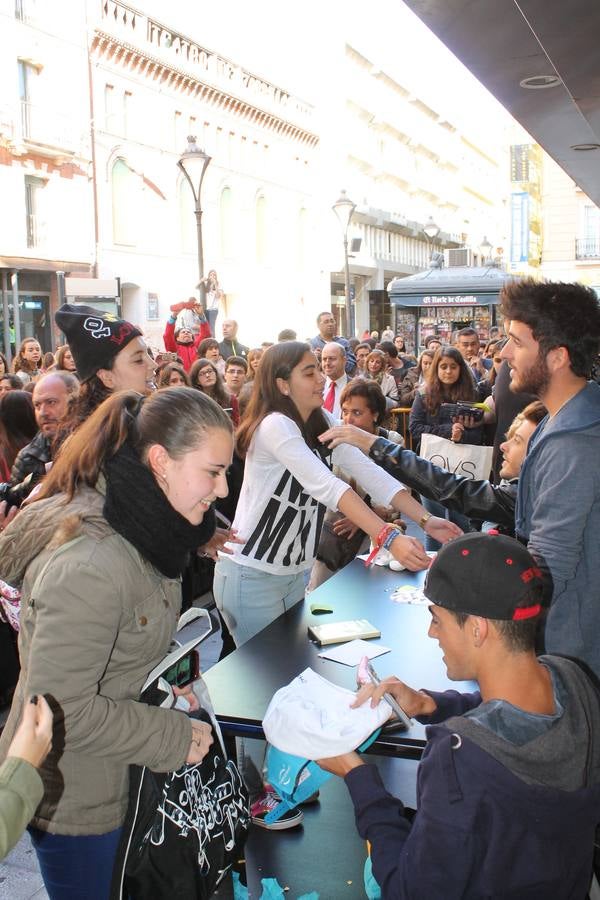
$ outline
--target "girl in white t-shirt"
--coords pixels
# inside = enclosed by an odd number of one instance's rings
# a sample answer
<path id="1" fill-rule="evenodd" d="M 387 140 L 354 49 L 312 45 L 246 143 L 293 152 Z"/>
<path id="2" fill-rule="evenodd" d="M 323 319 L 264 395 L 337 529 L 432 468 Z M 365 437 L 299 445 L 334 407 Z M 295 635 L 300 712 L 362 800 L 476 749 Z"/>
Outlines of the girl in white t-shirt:
<path id="1" fill-rule="evenodd" d="M 238 647 L 305 596 L 305 575 L 315 560 L 325 508 L 336 509 L 367 533 L 376 544 L 385 545 L 399 562 L 414 571 L 426 568 L 430 560 L 419 541 L 395 531 L 370 509 L 346 483 L 333 475 L 330 466 L 338 465 L 371 495 L 372 504 L 392 508 L 422 525 L 428 534 L 443 542 L 459 535 L 461 529 L 446 520 L 430 516 L 407 489 L 355 448 L 344 444 L 331 451 L 319 444 L 318 438 L 334 421 L 322 409 L 324 378 L 309 345 L 296 341 L 276 344 L 264 352 L 255 380 L 253 392 L 237 435 L 238 453 L 245 458 L 245 474 L 233 525 L 240 541 L 231 545 L 232 553 L 220 556 L 215 571 L 213 590 L 216 602 Z"/>

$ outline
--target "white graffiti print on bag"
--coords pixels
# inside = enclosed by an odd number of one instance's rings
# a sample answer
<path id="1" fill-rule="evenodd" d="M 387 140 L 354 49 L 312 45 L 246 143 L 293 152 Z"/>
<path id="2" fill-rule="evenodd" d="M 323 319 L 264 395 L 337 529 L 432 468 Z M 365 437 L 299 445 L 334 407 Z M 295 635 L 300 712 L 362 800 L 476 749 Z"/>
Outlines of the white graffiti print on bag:
<path id="1" fill-rule="evenodd" d="M 203 874 L 208 874 L 210 867 L 209 855 L 205 850 L 221 838 L 226 851 L 232 850 L 236 841 L 236 827 L 240 823 L 248 825 L 248 810 L 242 781 L 236 766 L 230 761 L 225 762 L 217 753 L 211 759 L 213 766 L 207 777 L 207 760 L 195 766 L 185 766 L 176 772 L 169 774 L 165 782 L 154 825 L 149 835 L 152 844 L 159 847 L 165 839 L 166 822 L 170 821 L 176 828 L 180 837 L 186 838 L 191 832 L 196 832 L 199 847 L 198 864 Z"/>

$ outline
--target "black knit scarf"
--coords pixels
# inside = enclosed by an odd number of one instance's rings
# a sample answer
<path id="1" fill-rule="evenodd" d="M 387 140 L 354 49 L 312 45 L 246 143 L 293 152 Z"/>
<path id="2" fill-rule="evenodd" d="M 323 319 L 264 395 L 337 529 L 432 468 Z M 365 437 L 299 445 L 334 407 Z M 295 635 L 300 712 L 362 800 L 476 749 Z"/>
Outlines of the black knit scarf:
<path id="1" fill-rule="evenodd" d="M 208 510 L 199 526 L 191 524 L 173 508 L 148 467 L 141 462 L 131 444 L 127 440 L 115 455 L 106 461 L 104 468 L 107 486 L 103 514 L 110 525 L 133 545 L 145 559 L 167 577 L 174 578 L 180 576 L 187 564 L 191 552 L 209 541 L 215 530 L 215 515 L 213 509 Z"/>

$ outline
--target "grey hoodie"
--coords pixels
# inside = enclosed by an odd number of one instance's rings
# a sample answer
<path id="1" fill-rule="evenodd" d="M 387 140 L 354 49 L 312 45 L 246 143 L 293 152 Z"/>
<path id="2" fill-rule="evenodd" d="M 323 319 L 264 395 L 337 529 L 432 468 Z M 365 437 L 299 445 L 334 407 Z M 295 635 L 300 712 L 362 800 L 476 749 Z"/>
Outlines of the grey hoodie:
<path id="1" fill-rule="evenodd" d="M 448 719 L 443 723 L 451 731 L 469 738 L 524 782 L 565 791 L 574 791 L 600 784 L 600 704 L 597 690 L 583 670 L 571 660 L 556 656 L 542 656 L 539 661 L 551 671 L 559 700 L 563 700 L 563 712 L 545 732 L 521 745 L 508 741 L 469 714 Z M 479 717 L 487 704 L 482 704 L 477 711 Z"/>
<path id="2" fill-rule="evenodd" d="M 553 580 L 553 595 L 546 625 L 546 648 L 548 652 L 572 656 L 583 661 L 600 677 L 600 493 L 600 385 L 590 381 L 584 389 L 566 403 L 554 417 L 545 417 L 534 433 L 520 474 L 516 511 L 516 535 L 527 542 L 528 549 L 548 567 Z"/>

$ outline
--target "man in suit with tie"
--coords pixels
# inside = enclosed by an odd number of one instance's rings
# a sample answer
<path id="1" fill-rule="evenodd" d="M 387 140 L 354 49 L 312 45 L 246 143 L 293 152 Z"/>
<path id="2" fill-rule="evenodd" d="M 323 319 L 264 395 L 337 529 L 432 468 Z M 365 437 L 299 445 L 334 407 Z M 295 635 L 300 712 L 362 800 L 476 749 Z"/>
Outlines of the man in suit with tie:
<path id="1" fill-rule="evenodd" d="M 321 365 L 323 373 L 326 377 L 324 392 L 323 408 L 330 412 L 336 420 L 341 418 L 340 396 L 344 387 L 350 379 L 345 371 L 346 355 L 344 348 L 336 342 L 329 342 L 324 345 L 321 355 Z"/>

